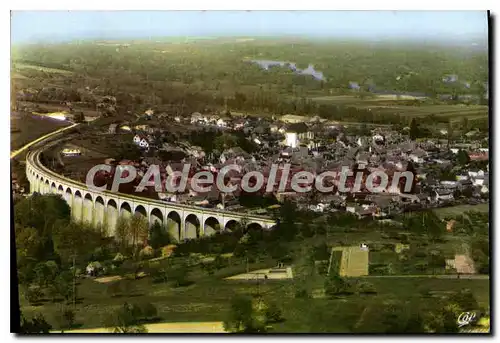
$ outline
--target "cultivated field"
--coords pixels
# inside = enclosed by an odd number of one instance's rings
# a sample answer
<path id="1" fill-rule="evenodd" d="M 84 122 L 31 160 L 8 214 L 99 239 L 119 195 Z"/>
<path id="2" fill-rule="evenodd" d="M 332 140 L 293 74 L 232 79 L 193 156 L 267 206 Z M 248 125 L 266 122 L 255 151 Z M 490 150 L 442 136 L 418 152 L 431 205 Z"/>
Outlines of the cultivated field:
<path id="1" fill-rule="evenodd" d="M 12 69 L 14 70 L 18 70 L 22 71 L 24 69 L 30 69 L 43 72 L 50 73 L 55 73 L 60 74 L 71 75 L 72 73 L 71 71 L 62 69 L 51 68 L 34 65 L 30 64 L 20 63 L 15 63 Z"/>
<path id="2" fill-rule="evenodd" d="M 452 121 L 459 121 L 465 118 L 472 119 L 487 118 L 489 111 L 488 106 L 480 105 L 468 105 L 460 104 L 456 105 L 440 104 L 422 104 L 418 106 L 401 105 L 401 101 L 417 100 L 417 97 L 405 96 L 398 98 L 393 95 L 380 95 L 373 97 L 362 99 L 353 95 L 339 95 L 337 96 L 323 96 L 310 98 L 315 102 L 327 104 L 335 104 L 347 106 L 352 106 L 364 109 L 369 109 L 380 114 L 397 114 L 410 117 L 422 117 L 434 115 L 440 118 L 448 118 Z"/>
<path id="3" fill-rule="evenodd" d="M 63 127 L 71 125 L 71 123 L 29 114 L 16 114 L 11 114 L 11 150 L 16 150 L 26 144 L 37 138 Z"/>
<path id="4" fill-rule="evenodd" d="M 361 249 L 360 247 L 355 246 L 351 247 L 345 247 L 343 250 L 340 267 L 340 276 L 353 277 L 363 276 L 368 275 L 369 254 L 368 250 Z"/>

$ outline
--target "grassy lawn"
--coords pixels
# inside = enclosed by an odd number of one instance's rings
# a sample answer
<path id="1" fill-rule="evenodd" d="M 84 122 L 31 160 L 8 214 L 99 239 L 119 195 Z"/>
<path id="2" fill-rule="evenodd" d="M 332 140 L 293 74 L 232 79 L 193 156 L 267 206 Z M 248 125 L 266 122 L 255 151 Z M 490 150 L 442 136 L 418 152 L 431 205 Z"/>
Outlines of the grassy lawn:
<path id="1" fill-rule="evenodd" d="M 420 291 L 430 290 L 443 293 L 467 288 L 471 289 L 480 305 L 485 307 L 489 305 L 489 280 L 459 280 L 410 278 L 394 279 L 372 278 L 362 278 L 363 281 L 368 281 L 374 285 L 377 291 L 377 295 L 354 295 L 338 299 L 328 299 L 324 298 L 312 299 L 299 299 L 288 297 L 274 300 L 279 301 L 283 307 L 283 311 L 286 321 L 279 324 L 273 325 L 273 332 L 313 332 L 323 330 L 327 332 L 350 332 L 352 326 L 360 317 L 365 307 L 376 306 L 387 301 L 396 300 L 408 302 L 408 306 L 418 306 L 424 303 L 431 307 L 435 302 L 433 298 L 422 298 Z M 328 328 L 318 327 L 319 318 L 323 319 L 328 318 Z"/>
<path id="2" fill-rule="evenodd" d="M 221 321 L 225 318 L 229 305 L 230 299 L 235 295 L 240 293 L 245 294 L 260 291 L 267 294 L 272 295 L 282 288 L 283 282 L 268 282 L 259 286 L 254 282 L 225 281 L 216 279 L 201 281 L 187 287 L 173 288 L 163 284 L 152 283 L 150 278 L 145 278 L 133 281 L 133 287 L 128 296 L 111 297 L 106 293 L 107 286 L 89 279 L 82 280 L 78 288 L 80 301 L 76 306 L 76 322 L 82 324 L 82 328 L 95 328 L 102 327 L 106 317 L 125 302 L 136 303 L 150 302 L 157 307 L 159 316 L 165 322 L 204 322 Z M 58 329 L 57 322 L 57 316 L 61 313 L 62 303 L 45 302 L 42 306 L 30 306 L 21 298 L 23 314 L 30 316 L 35 313 L 42 312 L 54 329 Z"/>
<path id="3" fill-rule="evenodd" d="M 340 299 L 299 299 L 294 296 L 294 282 L 285 280 L 250 281 L 232 281 L 222 280 L 217 276 L 207 276 L 197 275 L 196 283 L 186 287 L 174 288 L 164 284 L 153 283 L 149 277 L 132 281 L 133 286 L 127 296 L 110 297 L 107 291 L 107 286 L 90 279 L 83 279 L 78 288 L 80 301 L 76 305 L 76 322 L 80 325 L 79 329 L 102 327 L 106 316 L 125 302 L 138 303 L 149 302 L 156 305 L 161 322 L 222 322 L 228 313 L 231 298 L 237 294 L 262 294 L 266 300 L 275 302 L 282 308 L 285 322 L 273 325 L 273 332 L 308 332 L 316 329 L 309 319 L 322 313 L 332 317 L 331 326 L 327 329 L 333 332 L 348 332 L 350 327 L 359 317 L 364 308 L 369 305 L 395 299 L 417 303 L 423 301 L 419 292 L 423 290 L 442 291 L 458 290 L 468 288 L 472 290 L 481 306 L 487 306 L 489 302 L 489 280 L 484 280 L 405 278 L 367 278 L 377 289 L 377 295 L 361 296 L 355 295 Z M 42 306 L 30 306 L 21 296 L 22 310 L 27 317 L 41 311 L 55 331 L 59 329 L 57 319 L 63 306 L 62 302 L 45 301 Z M 311 280 L 313 289 L 322 289 L 322 278 Z"/>

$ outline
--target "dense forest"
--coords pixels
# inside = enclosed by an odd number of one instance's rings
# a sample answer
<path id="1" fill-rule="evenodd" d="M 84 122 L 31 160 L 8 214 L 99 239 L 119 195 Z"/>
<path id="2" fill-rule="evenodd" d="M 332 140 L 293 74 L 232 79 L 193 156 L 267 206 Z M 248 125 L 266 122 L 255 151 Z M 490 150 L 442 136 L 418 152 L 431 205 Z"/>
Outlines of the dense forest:
<path id="1" fill-rule="evenodd" d="M 77 42 L 55 45 L 34 45 L 13 47 L 13 71 L 22 70 L 25 76 L 29 65 L 30 87 L 47 87 L 47 80 L 54 85 L 53 95 L 37 94 L 39 100 L 86 101 L 88 97 L 82 89 L 92 89 L 94 94 L 110 94 L 116 97 L 118 103 L 128 110 L 153 106 L 165 112 L 174 108 L 181 113 L 225 108 L 241 111 L 270 113 L 323 114 L 330 119 L 352 119 L 377 123 L 401 123 L 402 119 L 393 114 L 370 112 L 364 109 L 340 105 L 320 104 L 310 98 L 321 96 L 355 95 L 360 98 L 369 98 L 374 89 L 380 92 L 407 93 L 422 93 L 433 99 L 445 94 L 456 100 L 461 95 L 472 95 L 484 103 L 488 78 L 487 52 L 461 48 L 379 43 L 311 41 L 262 39 L 242 42 L 227 39 L 196 42 L 140 41 L 130 43 L 120 42 Z M 310 64 L 326 76 L 323 82 L 306 75 L 298 75 L 288 68 L 273 67 L 266 70 L 254 63 L 248 63 L 253 59 L 287 61 L 295 63 L 298 68 L 305 68 Z M 457 82 L 444 82 L 446 75 L 457 75 Z M 359 85 L 359 89 L 349 89 L 352 83 Z M 24 85 L 29 81 L 23 80 L 15 86 Z"/>

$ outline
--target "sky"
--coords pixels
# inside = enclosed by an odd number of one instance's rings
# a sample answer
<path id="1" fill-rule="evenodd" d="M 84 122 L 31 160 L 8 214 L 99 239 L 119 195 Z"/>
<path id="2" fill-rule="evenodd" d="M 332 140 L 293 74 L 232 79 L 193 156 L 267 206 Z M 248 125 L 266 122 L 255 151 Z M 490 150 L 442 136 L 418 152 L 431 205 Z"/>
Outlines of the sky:
<path id="1" fill-rule="evenodd" d="M 11 11 L 11 35 L 12 43 L 26 43 L 42 41 L 55 41 L 79 39 L 108 39 L 183 36 L 290 36 L 375 39 L 410 39 L 455 40 L 486 39 L 488 30 L 487 15 L 486 11 Z"/>

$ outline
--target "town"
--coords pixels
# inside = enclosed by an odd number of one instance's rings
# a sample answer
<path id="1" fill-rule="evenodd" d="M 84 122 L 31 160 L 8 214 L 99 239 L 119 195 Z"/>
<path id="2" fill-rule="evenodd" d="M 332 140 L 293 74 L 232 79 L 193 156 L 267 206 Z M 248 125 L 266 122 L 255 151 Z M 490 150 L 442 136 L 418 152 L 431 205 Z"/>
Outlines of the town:
<path id="1" fill-rule="evenodd" d="M 446 130 L 440 130 L 427 138 L 411 138 L 418 129 L 416 122 L 399 130 L 381 127 L 371 129 L 334 123 L 316 116 L 312 118 L 294 115 L 269 118 L 237 114 L 202 114 L 197 112 L 185 117 L 160 113 L 149 109 L 137 115 L 136 121 L 111 123 L 107 128 L 86 131 L 87 142 L 79 146 L 74 143 L 58 145 L 61 163 L 59 171 L 65 172 L 64 166 L 88 159 L 113 166 L 134 165 L 139 172 L 136 180 L 121 186 L 120 191 L 131 193 L 151 164 L 159 165 L 163 184 L 169 174 L 182 171 L 184 164 L 191 164 L 190 176 L 200 171 L 209 171 L 215 175 L 226 166 L 235 164 L 241 167 L 241 173 L 232 170 L 227 176 L 235 178 L 252 171 L 260 171 L 264 176 L 269 175 L 271 165 L 289 163 L 291 167 L 290 176 L 302 171 L 308 171 L 316 175 L 327 170 L 341 173 L 343 166 L 354 172 L 360 170 L 365 172 L 382 171 L 390 177 L 396 172 L 412 171 L 415 179 L 409 192 L 402 192 L 400 187 L 389 188 L 383 193 L 372 194 L 365 189 L 343 193 L 337 188 L 328 194 L 317 192 L 313 194 L 295 192 L 291 189 L 289 176 L 285 189 L 278 191 L 281 174 L 279 170 L 272 192 L 266 191 L 265 186 L 256 194 L 242 194 L 242 189 L 226 194 L 215 188 L 206 194 L 196 192 L 188 186 L 183 193 L 156 193 L 154 187 L 147 188 L 142 195 L 169 202 L 250 212 L 267 213 L 268 207 L 290 199 L 300 207 L 319 212 L 330 211 L 348 211 L 360 217 L 384 218 L 407 211 L 465 204 L 487 203 L 489 196 L 489 144 L 487 132 L 461 127 L 463 133 L 461 141 L 450 141 Z M 131 143 L 136 148 L 135 159 L 125 158 L 120 160 L 109 156 L 99 161 L 93 155 L 102 143 L 90 144 L 89 134 L 103 140 L 109 136 L 115 142 Z M 169 127 L 174 122 L 179 127 L 198 136 L 210 134 L 215 140 L 202 147 L 195 143 L 206 144 L 190 137 L 173 141 Z M 109 173 L 104 172 L 96 175 L 95 184 L 111 184 L 114 169 Z M 251 202 L 253 208 L 246 208 L 240 197 L 261 198 L 261 204 Z M 78 173 L 84 182 L 87 170 Z M 68 175 L 77 175 L 77 170 L 71 168 Z M 353 182 L 352 177 L 347 179 L 348 184 Z"/>
<path id="2" fill-rule="evenodd" d="M 393 333 L 490 333 L 491 279 L 490 210 L 493 202 L 490 163 L 491 97 L 487 32 L 489 13 L 476 11 L 458 15 L 454 12 L 300 12 L 256 12 L 106 12 L 12 12 L 11 112 L 12 237 L 15 241 L 11 308 L 14 331 L 24 333 Z M 102 38 L 87 37 L 68 26 L 68 40 L 41 43 L 17 39 L 24 30 L 40 32 L 65 22 L 82 24 L 83 31 L 102 27 Z M 329 27 L 327 36 L 291 36 L 278 30 L 263 38 L 258 33 L 280 21 L 289 23 L 297 33 Z M 333 33 L 346 31 L 345 18 L 351 18 L 374 39 L 337 37 Z M 238 32 L 245 21 L 257 36 L 211 36 L 212 28 L 221 24 L 229 34 Z M 118 38 L 106 30 L 118 22 L 127 23 L 138 37 Z M 401 26 L 383 39 L 367 17 Z M 478 35 L 450 37 L 450 27 L 441 23 L 454 23 L 457 32 L 474 27 Z M 194 29 L 185 37 L 170 25 L 180 19 Z M 404 39 L 389 38 L 397 31 Z M 31 27 L 37 21 L 47 25 Z"/>

